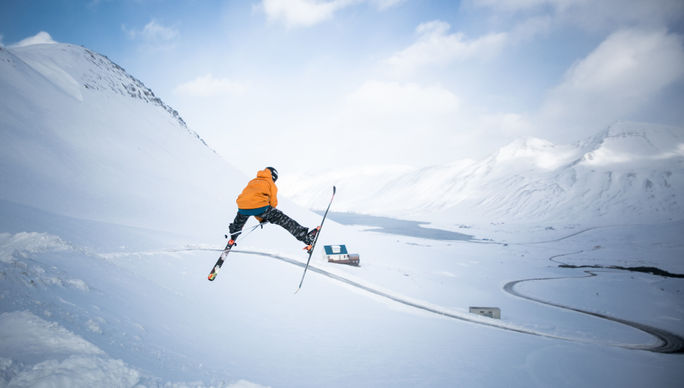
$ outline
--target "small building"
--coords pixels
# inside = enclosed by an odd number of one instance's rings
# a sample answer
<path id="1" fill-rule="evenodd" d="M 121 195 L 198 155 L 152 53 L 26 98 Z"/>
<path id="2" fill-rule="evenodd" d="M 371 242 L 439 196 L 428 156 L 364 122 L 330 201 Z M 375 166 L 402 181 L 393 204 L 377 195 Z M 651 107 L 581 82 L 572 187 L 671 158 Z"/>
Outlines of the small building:
<path id="1" fill-rule="evenodd" d="M 325 245 L 323 255 L 325 259 L 329 262 L 342 264 L 346 264 L 358 266 L 360 262 L 359 254 L 349 254 L 345 245 Z"/>
<path id="2" fill-rule="evenodd" d="M 481 307 L 471 306 L 469 309 L 470 313 L 478 314 L 484 316 L 491 318 L 497 319 L 501 319 L 501 312 L 500 308 L 496 307 Z"/>

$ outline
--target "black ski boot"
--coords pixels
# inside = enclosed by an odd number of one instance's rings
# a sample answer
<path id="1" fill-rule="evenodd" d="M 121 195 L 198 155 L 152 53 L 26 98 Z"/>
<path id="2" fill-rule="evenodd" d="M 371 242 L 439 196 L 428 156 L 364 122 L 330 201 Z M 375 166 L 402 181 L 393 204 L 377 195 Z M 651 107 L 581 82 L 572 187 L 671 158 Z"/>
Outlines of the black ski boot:
<path id="1" fill-rule="evenodd" d="M 303 242 L 308 245 L 304 248 L 308 251 L 310 251 L 318 233 L 319 232 L 321 227 L 317 225 L 317 227 L 308 232 Z"/>

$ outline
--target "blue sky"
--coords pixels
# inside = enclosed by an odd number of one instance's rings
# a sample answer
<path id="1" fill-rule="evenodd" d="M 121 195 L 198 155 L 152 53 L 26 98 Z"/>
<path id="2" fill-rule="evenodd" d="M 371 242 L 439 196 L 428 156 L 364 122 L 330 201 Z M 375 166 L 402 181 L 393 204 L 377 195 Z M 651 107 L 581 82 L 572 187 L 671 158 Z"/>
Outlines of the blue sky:
<path id="1" fill-rule="evenodd" d="M 147 85 L 167 103 L 177 109 L 191 127 L 232 164 L 246 172 L 268 165 L 277 165 L 282 172 L 340 168 L 352 164 L 407 164 L 418 166 L 447 163 L 464 158 L 480 158 L 518 137 L 534 136 L 565 144 L 590 136 L 619 119 L 684 126 L 684 3 L 680 0 L 475 0 L 453 1 L 405 0 L 316 0 L 170 1 L 161 0 L 7 1 L 0 4 L 0 42 L 7 47 L 45 30 L 55 41 L 83 45 L 109 57 Z"/>

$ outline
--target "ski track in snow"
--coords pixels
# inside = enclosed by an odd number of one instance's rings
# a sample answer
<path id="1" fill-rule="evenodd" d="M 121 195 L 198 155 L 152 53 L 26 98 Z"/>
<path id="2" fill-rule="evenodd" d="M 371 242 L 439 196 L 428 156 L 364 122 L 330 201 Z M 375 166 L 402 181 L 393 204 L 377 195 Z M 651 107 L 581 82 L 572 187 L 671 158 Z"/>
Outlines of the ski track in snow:
<path id="1" fill-rule="evenodd" d="M 684 353 L 684 338 L 668 331 L 647 325 L 599 313 L 551 302 L 525 295 L 515 290 L 516 285 L 525 282 L 555 280 L 592 277 L 599 275 L 590 271 L 584 271 L 588 275 L 566 277 L 522 279 L 509 282 L 503 286 L 504 291 L 516 297 L 545 305 L 578 313 L 628 326 L 646 333 L 652 336 L 658 341 L 654 344 L 629 344 L 590 340 L 583 338 L 561 336 L 534 330 L 510 323 L 506 323 L 493 319 L 479 316 L 474 314 L 457 312 L 437 305 L 433 305 L 425 301 L 413 300 L 404 296 L 380 289 L 370 284 L 364 284 L 359 282 L 309 264 L 309 270 L 315 273 L 400 304 L 441 316 L 493 328 L 548 338 L 573 342 L 604 345 L 634 350 L 642 350 L 660 353 Z M 239 250 L 235 249 L 234 252 L 271 258 L 304 268 L 306 264 L 295 259 L 271 253 L 249 250 Z M 213 251 L 222 251 L 222 249 L 204 248 L 188 248 L 182 249 L 168 250 L 175 252 L 204 250 Z M 589 228 L 555 240 L 559 241 L 593 229 Z M 550 257 L 549 260 L 559 257 L 577 253 L 571 252 Z"/>

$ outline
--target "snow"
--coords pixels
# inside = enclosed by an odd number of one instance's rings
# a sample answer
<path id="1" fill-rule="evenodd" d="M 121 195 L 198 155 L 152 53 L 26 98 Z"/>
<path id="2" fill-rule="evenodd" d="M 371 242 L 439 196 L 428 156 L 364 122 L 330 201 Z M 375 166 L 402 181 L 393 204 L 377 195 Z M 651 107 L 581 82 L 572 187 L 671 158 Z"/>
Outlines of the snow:
<path id="1" fill-rule="evenodd" d="M 8 386 L 17 387 L 63 387 L 86 386 L 132 386 L 139 378 L 138 372 L 127 367 L 121 360 L 114 360 L 106 356 L 103 351 L 96 346 L 53 322 L 48 322 L 26 310 L 0 314 L 0 332 L 3 345 L 2 372 Z M 11 359 L 5 357 L 11 355 Z"/>
<path id="2" fill-rule="evenodd" d="M 41 31 L 34 36 L 29 37 L 13 45 L 13 47 L 21 47 L 33 45 L 38 44 L 53 44 L 57 43 L 52 38 L 48 32 Z"/>
<path id="3" fill-rule="evenodd" d="M 513 387 L 550 386 L 676 386 L 684 377 L 680 339 L 684 336 L 684 279 L 610 268 L 655 267 L 675 275 L 684 274 L 681 130 L 648 124 L 619 123 L 576 145 L 556 145 L 541 139 L 520 139 L 483 161 L 466 161 L 420 169 L 403 166 L 352 169 L 302 177 L 282 176 L 280 209 L 308 227 L 320 222 L 320 216 L 287 199 L 317 207 L 328 200 L 333 182 L 339 189 L 331 209 L 417 219 L 422 223 L 401 223 L 389 233 L 369 217 L 349 226 L 328 219 L 318 244 L 344 244 L 361 258 L 360 268 L 327 263 L 317 249 L 301 291 L 294 295 L 306 258 L 299 243 L 277 226 L 269 225 L 239 240 L 215 282 L 205 280 L 225 241 L 222 236 L 235 213 L 234 199 L 248 179 L 212 151 L 182 120 L 179 114 L 113 62 L 82 47 L 53 42 L 0 49 L 0 151 L 0 386 L 216 387 L 425 386 Z M 468 313 L 470 306 L 501 307 L 501 320 Z M 446 239 L 428 227 L 466 234 L 466 238 Z M 667 345 L 681 353 L 667 353 Z"/>
<path id="4" fill-rule="evenodd" d="M 114 359 L 108 356 L 98 347 L 53 322 L 49 322 L 27 311 L 19 311 L 0 314 L 0 333 L 4 351 L 13 358 L 0 357 L 0 374 L 3 378 L 4 386 L 13 387 L 123 387 L 140 386 L 140 373 L 126 365 L 123 361 Z M 259 385 L 242 380 L 226 386 L 233 388 L 258 388 Z M 170 386 L 190 386 L 195 384 L 171 384 Z"/>
<path id="5" fill-rule="evenodd" d="M 243 176 L 224 162 L 193 132 L 188 129 L 175 111 L 165 105 L 147 88 L 110 61 L 83 48 L 61 44 L 49 44 L 0 50 L 0 55 L 8 71 L 3 71 L 2 89 L 12 96 L 0 106 L 3 125 L 1 146 L 3 186 L 2 199 L 63 215 L 148 229 L 203 234 L 221 227 L 228 212 L 213 220 L 206 219 L 213 206 L 220 201 L 231 180 L 244 180 Z M 74 90 L 72 80 L 79 85 L 78 96 Z M 175 208 L 174 213 L 161 210 Z"/>
<path id="6" fill-rule="evenodd" d="M 320 208 L 319 194 L 312 186 L 344 185 L 348 192 L 341 191 L 335 210 L 367 214 L 377 214 L 421 220 L 458 219 L 466 224 L 485 219 L 492 222 L 537 223 L 555 222 L 597 224 L 674 221 L 684 218 L 684 153 L 684 128 L 669 127 L 642 123 L 619 122 L 594 136 L 575 144 L 557 145 L 543 139 L 529 138 L 516 140 L 482 161 L 463 160 L 450 165 L 398 170 L 392 166 L 384 169 L 380 166 L 358 168 L 352 173 L 345 171 L 328 171 L 282 178 L 282 191 L 301 206 Z M 311 182 L 304 186 L 299 184 L 303 179 Z"/>

